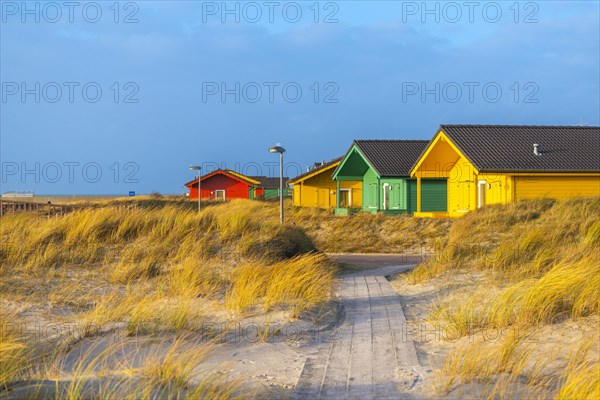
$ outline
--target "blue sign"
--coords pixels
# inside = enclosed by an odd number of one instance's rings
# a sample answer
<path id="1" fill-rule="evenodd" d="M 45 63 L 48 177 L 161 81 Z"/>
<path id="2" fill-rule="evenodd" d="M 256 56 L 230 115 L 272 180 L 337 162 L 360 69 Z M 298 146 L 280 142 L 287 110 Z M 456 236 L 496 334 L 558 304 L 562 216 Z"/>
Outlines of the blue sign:
<path id="1" fill-rule="evenodd" d="M 129 196 L 133 197 L 134 195 L 135 197 L 135 191 L 129 191 Z"/>

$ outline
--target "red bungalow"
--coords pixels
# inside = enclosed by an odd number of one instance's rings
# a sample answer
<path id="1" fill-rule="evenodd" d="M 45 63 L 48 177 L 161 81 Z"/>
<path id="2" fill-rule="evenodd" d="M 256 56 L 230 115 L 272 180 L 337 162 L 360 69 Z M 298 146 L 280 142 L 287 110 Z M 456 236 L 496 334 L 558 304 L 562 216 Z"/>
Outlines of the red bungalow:
<path id="1" fill-rule="evenodd" d="M 208 199 L 228 200 L 233 199 L 249 199 L 254 197 L 254 188 L 260 186 L 260 182 L 231 170 L 225 170 L 219 169 L 201 177 L 201 199 Z M 190 200 L 198 200 L 198 179 L 194 179 L 184 185 L 190 190 Z"/>

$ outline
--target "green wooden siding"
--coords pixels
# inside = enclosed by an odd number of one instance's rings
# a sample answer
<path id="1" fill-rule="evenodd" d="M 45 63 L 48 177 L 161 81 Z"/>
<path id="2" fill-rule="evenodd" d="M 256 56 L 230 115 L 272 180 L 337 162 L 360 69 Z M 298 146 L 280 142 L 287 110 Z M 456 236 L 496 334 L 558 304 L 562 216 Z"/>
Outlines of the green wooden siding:
<path id="1" fill-rule="evenodd" d="M 376 213 L 381 211 L 387 214 L 399 214 L 414 213 L 416 209 L 416 181 L 407 177 L 380 177 L 377 173 L 363 157 L 357 148 L 352 148 L 341 163 L 335 177 L 337 181 L 354 180 L 362 180 L 362 208 L 364 212 Z M 447 211 L 447 199 L 446 180 L 438 180 L 430 179 L 423 186 L 423 211 Z M 385 186 L 389 184 L 388 203 L 385 203 Z"/>
<path id="2" fill-rule="evenodd" d="M 277 188 L 268 188 L 264 189 L 264 194 L 262 198 L 262 199 L 267 200 L 274 200 L 279 198 L 279 189 Z M 283 193 L 284 197 L 288 197 L 290 195 L 291 191 L 287 188 L 284 187 Z"/>
<path id="3" fill-rule="evenodd" d="M 447 179 L 422 179 L 421 192 L 421 212 L 447 212 Z M 408 180 L 408 212 L 412 214 L 417 211 L 417 185 L 416 180 Z"/>
<path id="4" fill-rule="evenodd" d="M 265 200 L 273 200 L 278 198 L 279 196 L 279 189 L 275 188 L 266 188 L 268 189 L 264 189 L 264 193 L 263 198 Z"/>
<path id="5" fill-rule="evenodd" d="M 406 196 L 407 192 L 406 185 L 406 178 L 382 178 L 380 185 L 380 196 L 379 209 L 393 213 L 407 213 L 407 200 Z M 389 185 L 388 205 L 385 204 L 385 185 Z"/>
<path id="6" fill-rule="evenodd" d="M 402 214 L 407 212 L 408 205 L 407 196 L 407 178 L 379 178 L 373 170 L 369 169 L 363 177 L 363 211 L 375 213 L 378 211 L 385 211 L 389 214 Z M 385 202 L 385 188 L 386 184 L 390 186 L 387 208 Z"/>
<path id="7" fill-rule="evenodd" d="M 254 187 L 249 189 L 249 199 L 254 200 L 275 200 L 279 198 L 279 188 L 269 188 L 263 189 L 263 194 L 257 195 L 258 188 Z M 292 191 L 288 188 L 284 188 L 284 197 L 291 196 Z"/>

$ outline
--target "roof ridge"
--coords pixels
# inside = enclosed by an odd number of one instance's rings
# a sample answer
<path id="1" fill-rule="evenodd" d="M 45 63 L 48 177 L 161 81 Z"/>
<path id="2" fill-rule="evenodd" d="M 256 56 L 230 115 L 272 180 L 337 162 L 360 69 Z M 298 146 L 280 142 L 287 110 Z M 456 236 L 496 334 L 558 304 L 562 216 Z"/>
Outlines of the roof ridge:
<path id="1" fill-rule="evenodd" d="M 425 139 L 376 139 L 355 139 L 354 142 L 405 142 L 428 142 L 431 140 Z"/>
<path id="2" fill-rule="evenodd" d="M 441 127 L 447 126 L 445 127 L 495 127 L 526 128 L 558 128 L 585 129 L 596 129 L 600 128 L 600 126 L 588 126 L 566 125 L 519 125 L 497 124 L 440 124 Z"/>

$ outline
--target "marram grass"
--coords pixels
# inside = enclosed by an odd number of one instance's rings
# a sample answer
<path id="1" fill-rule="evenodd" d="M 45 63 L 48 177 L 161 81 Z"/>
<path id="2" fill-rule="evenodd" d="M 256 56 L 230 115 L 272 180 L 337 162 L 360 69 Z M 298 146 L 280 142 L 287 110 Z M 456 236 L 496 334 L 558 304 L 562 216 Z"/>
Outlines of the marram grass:
<path id="1" fill-rule="evenodd" d="M 571 324 L 579 318 L 591 318 L 597 321 L 600 301 L 600 253 L 598 249 L 600 233 L 600 198 L 584 198 L 561 201 L 545 200 L 520 202 L 502 207 L 488 207 L 469 214 L 454 223 L 446 239 L 435 256 L 401 278 L 407 284 L 425 283 L 439 277 L 438 282 L 448 278 L 460 283 L 462 289 L 434 304 L 429 321 L 451 328 L 451 339 L 465 342 L 450 352 L 443 367 L 438 373 L 438 388 L 443 396 L 460 388 L 461 384 L 480 384 L 481 397 L 492 399 L 529 398 L 600 399 L 600 366 L 597 353 L 591 355 L 586 351 L 580 351 L 563 364 L 559 355 L 541 349 L 545 337 L 539 337 L 537 343 L 528 342 L 528 338 L 544 327 L 554 327 L 561 323 Z M 503 332 L 500 340 L 474 341 L 470 338 L 491 332 Z M 569 344 L 567 340 L 555 348 L 556 353 Z M 589 339 L 594 346 L 598 347 L 597 336 Z M 548 372 L 561 364 L 559 371 Z"/>

